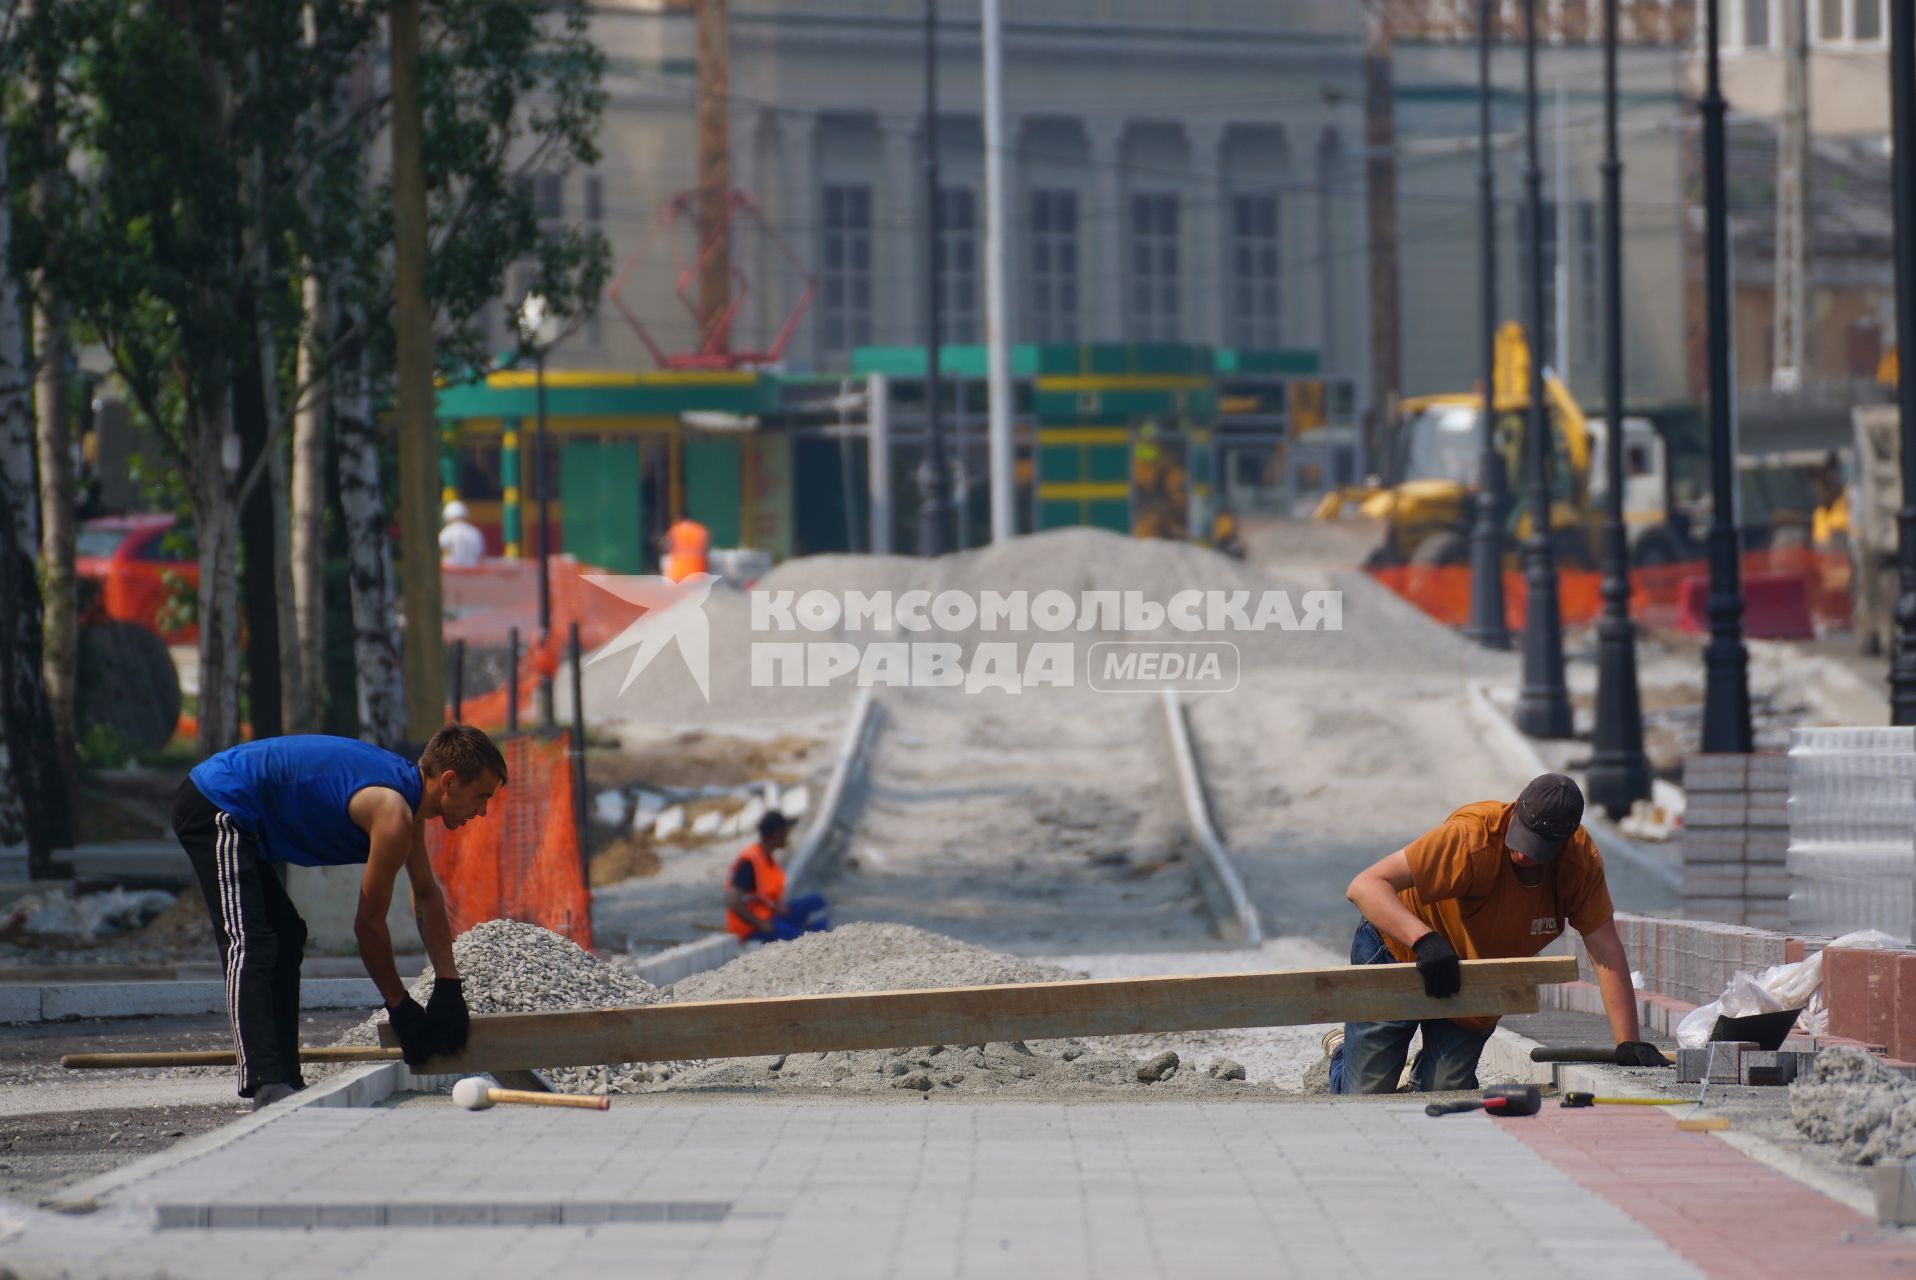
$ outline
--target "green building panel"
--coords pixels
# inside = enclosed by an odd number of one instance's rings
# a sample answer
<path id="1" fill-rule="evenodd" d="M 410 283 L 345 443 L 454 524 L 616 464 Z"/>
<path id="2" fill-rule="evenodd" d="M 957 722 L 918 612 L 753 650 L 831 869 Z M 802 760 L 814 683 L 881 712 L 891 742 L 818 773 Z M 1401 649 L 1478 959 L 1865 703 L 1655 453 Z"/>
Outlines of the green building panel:
<path id="1" fill-rule="evenodd" d="M 713 547 L 734 547 L 742 545 L 742 464 L 740 443 L 732 439 L 689 436 L 684 440 L 682 462 L 684 513 L 708 529 Z"/>
<path id="2" fill-rule="evenodd" d="M 560 478 L 563 501 L 562 543 L 564 550 L 582 562 L 616 573 L 634 574 L 644 572 L 647 555 L 643 532 L 643 495 L 637 440 L 568 441 L 561 448 Z"/>

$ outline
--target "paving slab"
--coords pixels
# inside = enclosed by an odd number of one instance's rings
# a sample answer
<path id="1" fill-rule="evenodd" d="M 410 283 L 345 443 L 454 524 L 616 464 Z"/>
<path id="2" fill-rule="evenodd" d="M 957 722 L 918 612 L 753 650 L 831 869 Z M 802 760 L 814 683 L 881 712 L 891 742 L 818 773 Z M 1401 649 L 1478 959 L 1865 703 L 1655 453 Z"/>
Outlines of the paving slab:
<path id="1" fill-rule="evenodd" d="M 646 1099 L 602 1113 L 522 1109 L 467 1113 L 437 1100 L 391 1108 L 304 1108 L 252 1127 L 235 1141 L 126 1183 L 93 1215 L 17 1214 L 0 1222 L 0 1251 L 15 1265 L 106 1276 L 171 1272 L 203 1276 L 401 1274 L 409 1267 L 471 1275 L 626 1275 L 641 1257 L 649 1274 L 799 1277 L 1049 1275 L 1068 1276 L 1398 1276 L 1413 1258 L 1424 1274 L 1688 1277 L 1709 1273 L 1625 1209 L 1584 1191 L 1572 1175 L 1512 1131 L 1523 1123 L 1468 1116 L 1430 1120 L 1414 1102 L 1154 1104 L 722 1102 Z"/>

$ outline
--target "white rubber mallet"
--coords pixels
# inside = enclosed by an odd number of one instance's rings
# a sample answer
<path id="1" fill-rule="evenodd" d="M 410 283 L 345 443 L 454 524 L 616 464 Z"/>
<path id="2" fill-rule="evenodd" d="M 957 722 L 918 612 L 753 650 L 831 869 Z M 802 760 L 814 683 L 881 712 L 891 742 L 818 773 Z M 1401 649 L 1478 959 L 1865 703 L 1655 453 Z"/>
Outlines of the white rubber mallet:
<path id="1" fill-rule="evenodd" d="M 473 1076 L 460 1079 L 453 1087 L 452 1096 L 455 1103 L 465 1109 L 476 1111 L 488 1109 L 496 1104 L 516 1104 L 540 1106 L 581 1108 L 602 1111 L 609 1109 L 610 1097 L 599 1095 L 557 1094 L 499 1088 L 488 1076 Z"/>

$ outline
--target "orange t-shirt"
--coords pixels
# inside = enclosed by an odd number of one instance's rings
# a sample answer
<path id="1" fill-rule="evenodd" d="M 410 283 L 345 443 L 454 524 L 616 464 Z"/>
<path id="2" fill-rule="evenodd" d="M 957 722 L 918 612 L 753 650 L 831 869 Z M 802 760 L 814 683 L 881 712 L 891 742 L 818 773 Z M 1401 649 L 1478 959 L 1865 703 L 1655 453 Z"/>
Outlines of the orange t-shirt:
<path id="1" fill-rule="evenodd" d="M 1515 804 L 1491 801 L 1465 805 L 1404 849 L 1414 884 L 1399 895 L 1406 908 L 1445 938 L 1463 959 L 1520 958 L 1535 955 L 1561 935 L 1567 923 L 1583 935 L 1610 923 L 1614 913 L 1600 856 L 1586 830 L 1580 826 L 1534 888 L 1520 884 L 1504 838 Z M 1484 1030 L 1496 1026 L 1497 1017 L 1453 1018 L 1463 1029 Z M 1385 942 L 1398 961 L 1413 962 L 1412 949 L 1388 936 Z"/>

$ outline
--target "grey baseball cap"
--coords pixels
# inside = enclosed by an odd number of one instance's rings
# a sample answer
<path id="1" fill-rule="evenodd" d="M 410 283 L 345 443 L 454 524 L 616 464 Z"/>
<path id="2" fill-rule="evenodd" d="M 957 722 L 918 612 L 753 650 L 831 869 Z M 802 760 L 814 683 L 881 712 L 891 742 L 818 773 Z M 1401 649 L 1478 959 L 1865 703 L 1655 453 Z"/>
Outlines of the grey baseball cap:
<path id="1" fill-rule="evenodd" d="M 1506 834 L 1506 846 L 1539 862 L 1547 862 L 1555 858 L 1580 825 L 1585 806 L 1584 797 L 1574 780 L 1560 773 L 1548 773 L 1534 778 L 1520 794 Z"/>

